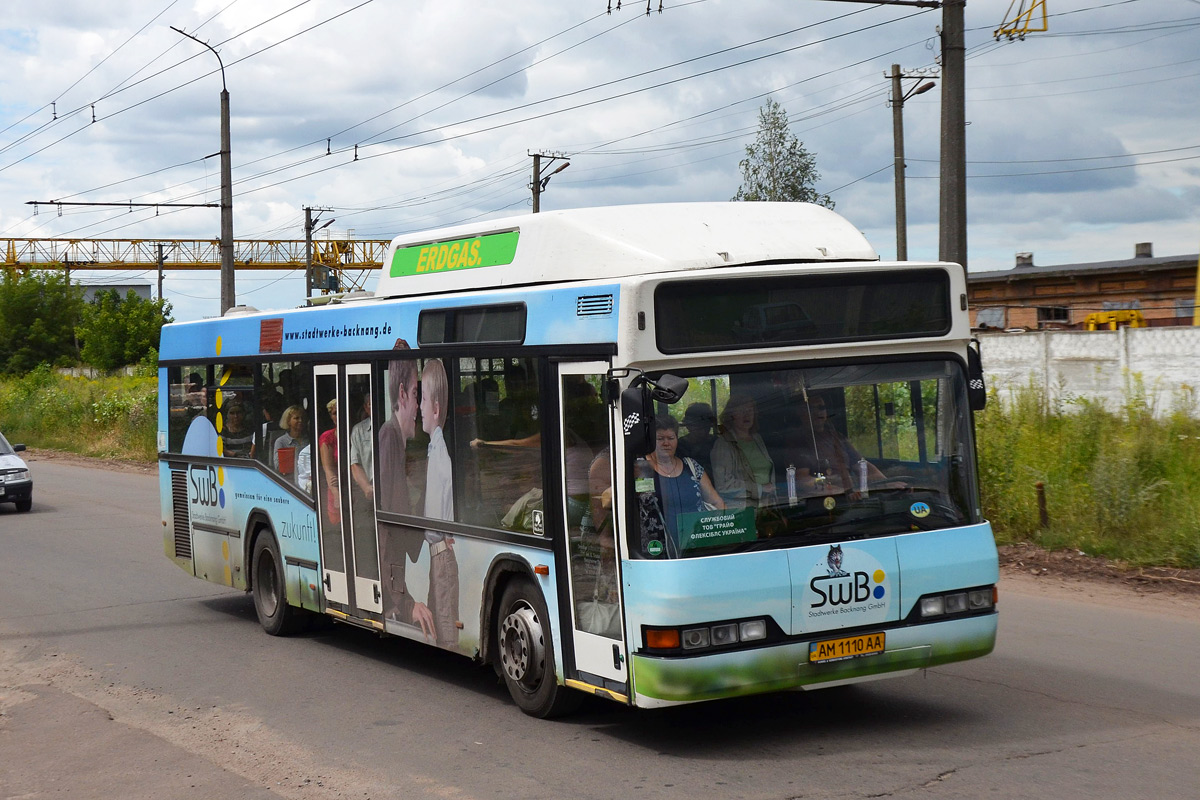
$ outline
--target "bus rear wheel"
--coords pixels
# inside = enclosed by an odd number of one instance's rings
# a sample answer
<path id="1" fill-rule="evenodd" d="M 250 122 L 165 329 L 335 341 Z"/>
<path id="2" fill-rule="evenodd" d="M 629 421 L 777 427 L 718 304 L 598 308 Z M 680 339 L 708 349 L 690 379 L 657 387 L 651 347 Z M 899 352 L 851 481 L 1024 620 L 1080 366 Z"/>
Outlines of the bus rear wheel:
<path id="1" fill-rule="evenodd" d="M 497 619 L 497 657 L 501 674 L 515 703 L 527 714 L 540 718 L 548 718 L 568 713 L 578 707 L 582 698 L 581 694 L 558 684 L 556 675 L 554 646 L 546 605 L 540 591 L 526 578 L 520 577 L 511 581 L 504 590 Z"/>
<path id="2" fill-rule="evenodd" d="M 303 627 L 305 611 L 288 605 L 285 590 L 285 574 L 277 545 L 272 535 L 265 531 L 256 536 L 252 557 L 253 592 L 255 608 L 259 621 L 266 632 L 271 635 L 285 635 L 296 631 Z"/>

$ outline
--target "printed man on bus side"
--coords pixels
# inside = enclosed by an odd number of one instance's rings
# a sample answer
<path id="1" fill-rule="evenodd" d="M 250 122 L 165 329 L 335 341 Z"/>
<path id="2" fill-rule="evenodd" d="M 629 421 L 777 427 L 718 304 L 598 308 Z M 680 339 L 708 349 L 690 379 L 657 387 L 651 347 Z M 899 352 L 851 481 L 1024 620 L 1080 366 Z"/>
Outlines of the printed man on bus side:
<path id="1" fill-rule="evenodd" d="M 435 359 L 426 362 L 422 377 L 421 410 L 422 428 L 429 436 L 426 488 L 424 514 L 427 518 L 449 520 L 454 519 L 452 465 L 443 430 L 448 408 L 449 395 L 447 374 L 441 360 Z M 429 544 L 430 560 L 428 607 L 433 616 L 437 645 L 457 650 L 459 634 L 458 623 L 459 574 L 457 561 L 453 549 L 454 541 L 452 536 L 426 529 L 425 538 Z"/>
<path id="2" fill-rule="evenodd" d="M 393 414 L 379 429 L 380 484 L 377 489 L 378 508 L 382 511 L 411 515 L 412 511 L 406 472 L 405 446 L 415 433 L 418 407 L 417 392 L 417 367 L 415 359 L 397 359 L 389 362 L 388 379 Z M 385 616 L 400 622 L 419 626 L 427 639 L 433 635 L 433 617 L 425 603 L 414 602 L 405 582 L 406 560 L 415 559 L 424 540 L 419 531 L 408 527 L 386 524 L 379 525 L 380 549 L 385 591 Z M 398 338 L 394 350 L 409 350 L 408 342 Z"/>

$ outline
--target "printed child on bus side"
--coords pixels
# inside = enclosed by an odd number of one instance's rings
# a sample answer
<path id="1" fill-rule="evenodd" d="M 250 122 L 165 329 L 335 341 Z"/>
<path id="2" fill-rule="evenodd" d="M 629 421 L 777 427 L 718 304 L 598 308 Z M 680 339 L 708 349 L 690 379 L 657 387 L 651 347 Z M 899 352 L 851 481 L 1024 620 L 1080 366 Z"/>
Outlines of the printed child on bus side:
<path id="1" fill-rule="evenodd" d="M 454 519 L 452 465 L 443 430 L 449 403 L 448 378 L 441 360 L 433 359 L 426 362 L 422 377 L 420 409 L 423 429 L 429 436 L 426 488 L 424 514 L 428 518 L 450 520 Z M 424 533 L 430 552 L 429 593 L 427 604 L 433 615 L 437 646 L 457 649 L 459 634 L 458 622 L 459 580 L 458 564 L 453 550 L 454 541 L 452 536 L 428 530 Z"/>

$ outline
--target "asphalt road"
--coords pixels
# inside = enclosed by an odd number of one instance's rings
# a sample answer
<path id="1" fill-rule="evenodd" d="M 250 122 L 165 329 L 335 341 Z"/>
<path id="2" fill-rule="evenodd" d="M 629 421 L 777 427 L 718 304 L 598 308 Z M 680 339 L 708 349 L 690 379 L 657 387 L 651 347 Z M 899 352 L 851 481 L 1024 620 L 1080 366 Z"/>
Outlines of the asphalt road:
<path id="1" fill-rule="evenodd" d="M 336 625 L 295 638 L 270 638 L 257 626 L 250 597 L 190 578 L 164 558 L 155 476 L 92 469 L 36 460 L 34 511 L 24 515 L 0 505 L 0 797 L 562 798 L 806 798 L 913 797 L 1194 798 L 1200 795 L 1200 612 L 1191 607 L 1027 589 L 1022 583 L 1001 582 L 1001 644 L 989 658 L 930 670 L 923 675 L 842 689 L 753 698 L 646 713 L 594 701 L 566 721 L 537 721 L 520 714 L 492 673 L 446 653 Z"/>

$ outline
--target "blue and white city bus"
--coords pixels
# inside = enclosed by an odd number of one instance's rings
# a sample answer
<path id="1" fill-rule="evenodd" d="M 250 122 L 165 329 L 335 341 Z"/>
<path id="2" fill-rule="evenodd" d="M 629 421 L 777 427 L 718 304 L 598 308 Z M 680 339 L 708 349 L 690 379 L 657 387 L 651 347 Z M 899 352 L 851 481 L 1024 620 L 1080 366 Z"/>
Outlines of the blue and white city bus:
<path id="1" fill-rule="evenodd" d="M 979 508 L 972 414 L 984 400 L 978 356 L 970 341 L 964 269 L 949 263 L 882 262 L 857 229 L 832 211 L 807 204 L 693 203 L 582 209 L 496 220 L 399 237 L 392 243 L 376 291 L 318 298 L 305 308 L 269 312 L 237 307 L 221 318 L 168 325 L 162 330 L 158 440 L 165 554 L 190 575 L 251 592 L 260 621 L 271 635 L 295 631 L 317 616 L 450 649 L 496 668 L 522 710 L 537 717 L 563 713 L 586 692 L 631 706 L 648 707 L 876 679 L 988 654 L 995 644 L 998 565 L 993 535 Z"/>

